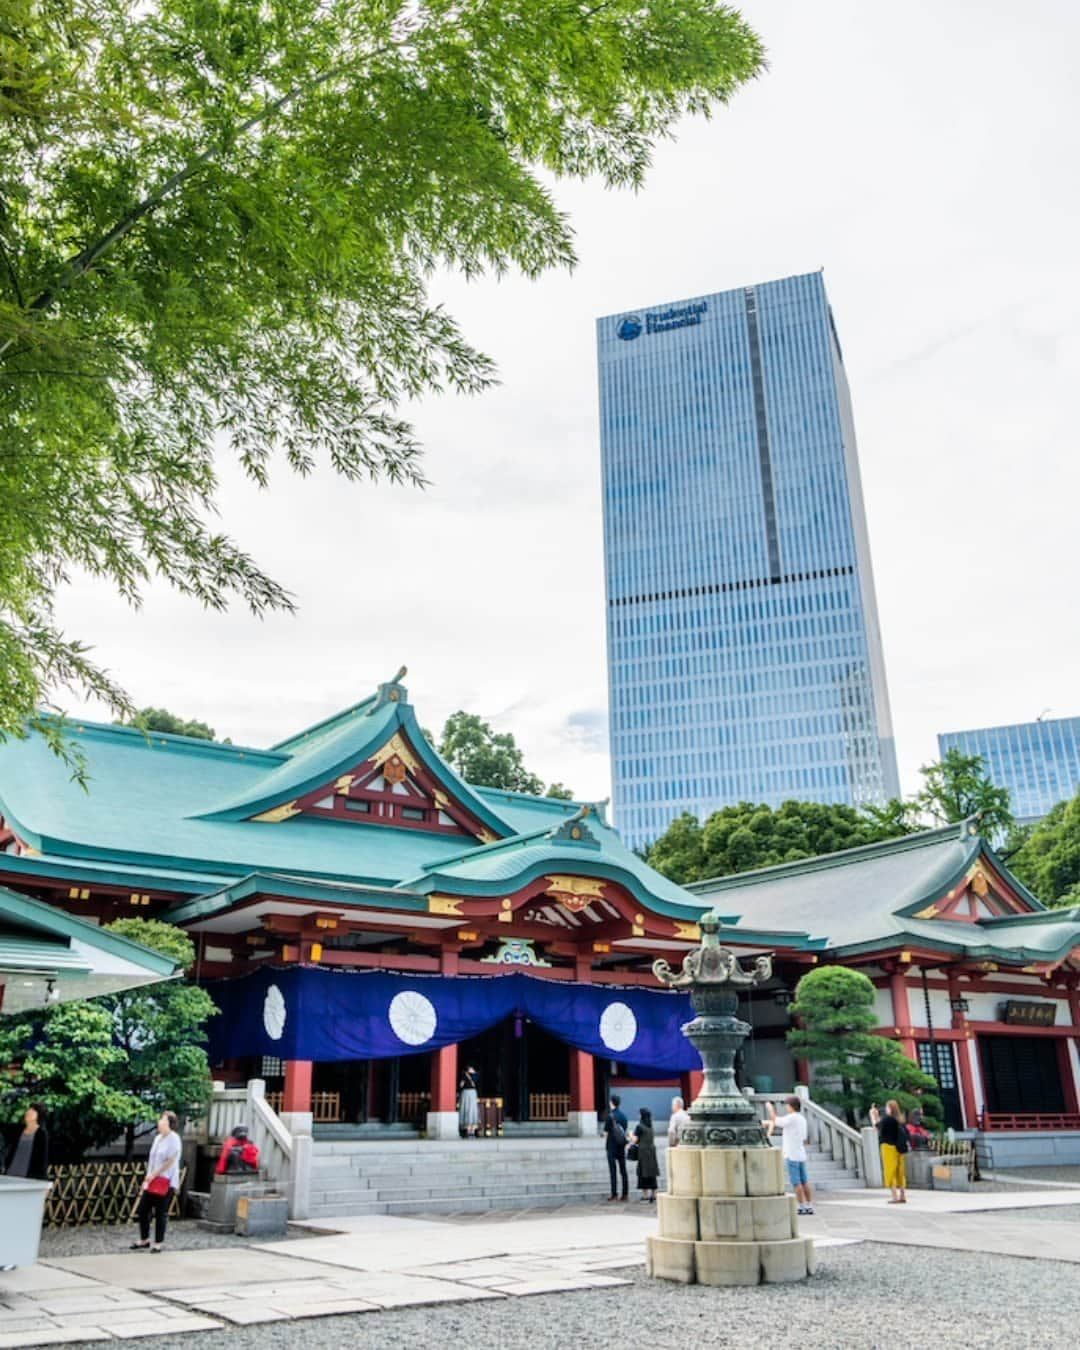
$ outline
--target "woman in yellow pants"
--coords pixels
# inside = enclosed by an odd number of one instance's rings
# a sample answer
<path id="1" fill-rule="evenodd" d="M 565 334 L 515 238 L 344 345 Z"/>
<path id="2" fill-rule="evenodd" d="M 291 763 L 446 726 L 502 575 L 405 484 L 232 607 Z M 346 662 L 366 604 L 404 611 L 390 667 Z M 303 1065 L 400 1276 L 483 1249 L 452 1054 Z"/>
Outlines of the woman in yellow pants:
<path id="1" fill-rule="evenodd" d="M 870 1121 L 878 1129 L 885 1185 L 891 1192 L 889 1203 L 906 1203 L 906 1165 L 905 1156 L 908 1151 L 908 1142 L 903 1113 L 896 1099 L 890 1099 L 886 1104 L 884 1117 L 878 1110 L 877 1105 L 872 1105 L 870 1111 Z"/>

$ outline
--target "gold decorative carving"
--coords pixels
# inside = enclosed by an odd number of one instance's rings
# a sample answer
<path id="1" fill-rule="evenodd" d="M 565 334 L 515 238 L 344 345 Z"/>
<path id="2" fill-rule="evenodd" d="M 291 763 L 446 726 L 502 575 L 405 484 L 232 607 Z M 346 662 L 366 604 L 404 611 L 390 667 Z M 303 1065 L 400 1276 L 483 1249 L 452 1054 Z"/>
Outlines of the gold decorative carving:
<path id="1" fill-rule="evenodd" d="M 384 776 L 387 782 L 394 786 L 403 783 L 407 776 L 407 769 L 402 759 L 395 755 L 388 760 L 383 767 Z"/>
<path id="2" fill-rule="evenodd" d="M 461 907 L 464 899 L 433 894 L 428 897 L 428 913 L 435 915 L 441 915 L 459 918 L 463 916 Z"/>
<path id="3" fill-rule="evenodd" d="M 643 937 L 645 934 L 645 930 L 643 926 L 636 924 L 632 925 L 632 937 Z"/>
<path id="4" fill-rule="evenodd" d="M 339 777 L 336 781 L 335 788 L 335 792 L 340 795 L 346 794 L 354 781 L 356 776 L 352 774 L 346 774 Z"/>
<path id="5" fill-rule="evenodd" d="M 971 886 L 977 896 L 981 897 L 985 897 L 989 890 L 989 881 L 986 874 L 980 866 L 976 866 L 971 873 Z"/>
<path id="6" fill-rule="evenodd" d="M 931 919 L 937 916 L 940 911 L 940 907 L 934 903 L 915 913 L 913 917 L 920 919 Z"/>
<path id="7" fill-rule="evenodd" d="M 576 896 L 586 896 L 592 898 L 603 898 L 605 882 L 601 879 L 566 876 L 549 876 L 545 878 L 551 891 Z"/>
<path id="8" fill-rule="evenodd" d="M 481 828 L 477 833 L 477 837 L 483 844 L 492 844 L 498 842 L 498 837 L 491 831 L 485 828 Z"/>
<path id="9" fill-rule="evenodd" d="M 258 814 L 251 818 L 254 822 L 277 823 L 288 819 L 300 813 L 300 807 L 293 801 Z"/>
<path id="10" fill-rule="evenodd" d="M 381 767 L 394 757 L 398 756 L 405 765 L 409 772 L 417 772 L 419 766 L 417 761 L 412 754 L 400 732 L 396 732 L 385 745 L 369 757 L 371 762 L 376 768 Z"/>
<path id="11" fill-rule="evenodd" d="M 501 922 L 510 923 L 513 919 L 512 911 L 508 910 L 501 910 L 498 915 L 498 920 Z"/>
<path id="12" fill-rule="evenodd" d="M 446 793 L 436 787 L 433 792 L 433 799 L 438 809 L 445 811 L 449 804 L 449 799 Z"/>
<path id="13" fill-rule="evenodd" d="M 673 936 L 678 939 L 696 942 L 701 941 L 701 931 L 699 923 L 675 921 Z"/>

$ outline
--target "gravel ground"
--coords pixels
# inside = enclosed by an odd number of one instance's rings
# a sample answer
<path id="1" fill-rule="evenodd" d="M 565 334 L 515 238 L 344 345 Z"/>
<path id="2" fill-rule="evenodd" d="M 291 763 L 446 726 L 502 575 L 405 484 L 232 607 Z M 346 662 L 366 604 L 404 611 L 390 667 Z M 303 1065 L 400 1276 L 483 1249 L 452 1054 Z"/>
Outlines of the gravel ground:
<path id="1" fill-rule="evenodd" d="M 95 1226 L 59 1229 L 46 1229 L 42 1234 L 38 1259 L 47 1260 L 125 1251 L 138 1239 L 137 1225 Z M 218 1234 L 199 1228 L 194 1220 L 177 1220 L 169 1223 L 166 1236 L 166 1245 L 173 1250 L 233 1248 L 266 1243 L 266 1239 L 258 1237 L 249 1238 L 230 1234 Z M 289 1227 L 288 1239 L 322 1236 L 304 1228 Z"/>
<path id="2" fill-rule="evenodd" d="M 1080 1313 L 1080 1286 L 1074 1265 L 867 1244 L 821 1251 L 819 1273 L 805 1284 L 722 1290 L 649 1281 L 641 1270 L 622 1272 L 632 1286 L 464 1305 L 448 1305 L 203 1332 L 192 1344 L 210 1350 L 295 1350 L 369 1343 L 392 1348 L 455 1343 L 511 1350 L 607 1344 L 634 1346 L 684 1345 L 721 1346 L 787 1342 L 800 1346 L 893 1350 L 898 1344 L 921 1343 L 975 1350 L 984 1347 L 1063 1347 L 1075 1345 Z M 144 1350 L 175 1350 L 175 1340 L 153 1337 L 138 1342 Z"/>

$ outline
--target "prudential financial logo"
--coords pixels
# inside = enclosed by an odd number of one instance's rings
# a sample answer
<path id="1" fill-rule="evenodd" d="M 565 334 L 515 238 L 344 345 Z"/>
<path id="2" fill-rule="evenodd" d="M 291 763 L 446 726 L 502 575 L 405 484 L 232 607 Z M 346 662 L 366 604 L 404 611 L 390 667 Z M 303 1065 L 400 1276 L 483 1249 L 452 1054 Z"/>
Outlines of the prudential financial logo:
<path id="1" fill-rule="evenodd" d="M 708 301 L 698 301 L 681 306 L 671 307 L 664 310 L 646 312 L 643 318 L 636 314 L 624 317 L 618 324 L 616 330 L 617 337 L 625 341 L 635 340 L 643 334 L 655 334 L 700 325 L 708 309 Z"/>
<path id="2" fill-rule="evenodd" d="M 643 331 L 643 323 L 638 315 L 629 315 L 618 324 L 617 331 L 617 337 L 625 341 L 632 341 L 639 337 Z"/>

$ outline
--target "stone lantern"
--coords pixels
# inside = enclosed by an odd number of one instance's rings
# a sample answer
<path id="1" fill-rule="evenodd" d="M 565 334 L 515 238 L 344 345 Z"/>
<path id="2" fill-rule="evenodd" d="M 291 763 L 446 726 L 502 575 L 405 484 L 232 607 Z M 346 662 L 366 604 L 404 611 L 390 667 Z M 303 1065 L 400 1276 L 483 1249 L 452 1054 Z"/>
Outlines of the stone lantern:
<path id="1" fill-rule="evenodd" d="M 668 1193 L 658 1196 L 659 1234 L 648 1238 L 647 1269 L 651 1276 L 682 1282 L 732 1286 L 799 1280 L 814 1272 L 813 1240 L 798 1235 L 796 1198 L 785 1194 L 785 1173 L 780 1149 L 771 1146 L 753 1104 L 738 1090 L 734 1069 L 736 1054 L 752 1028 L 736 1017 L 740 989 L 755 986 L 772 976 L 772 957 L 758 955 L 750 969 L 743 969 L 734 953 L 719 944 L 720 918 L 711 911 L 700 918 L 701 945 L 685 956 L 681 970 L 674 973 L 666 960 L 657 960 L 652 968 L 658 980 L 670 988 L 688 991 L 696 1016 L 681 1029 L 699 1052 L 704 1068 L 703 1089 L 689 1108 L 690 1123 L 683 1128 L 677 1146 L 668 1150 Z"/>

